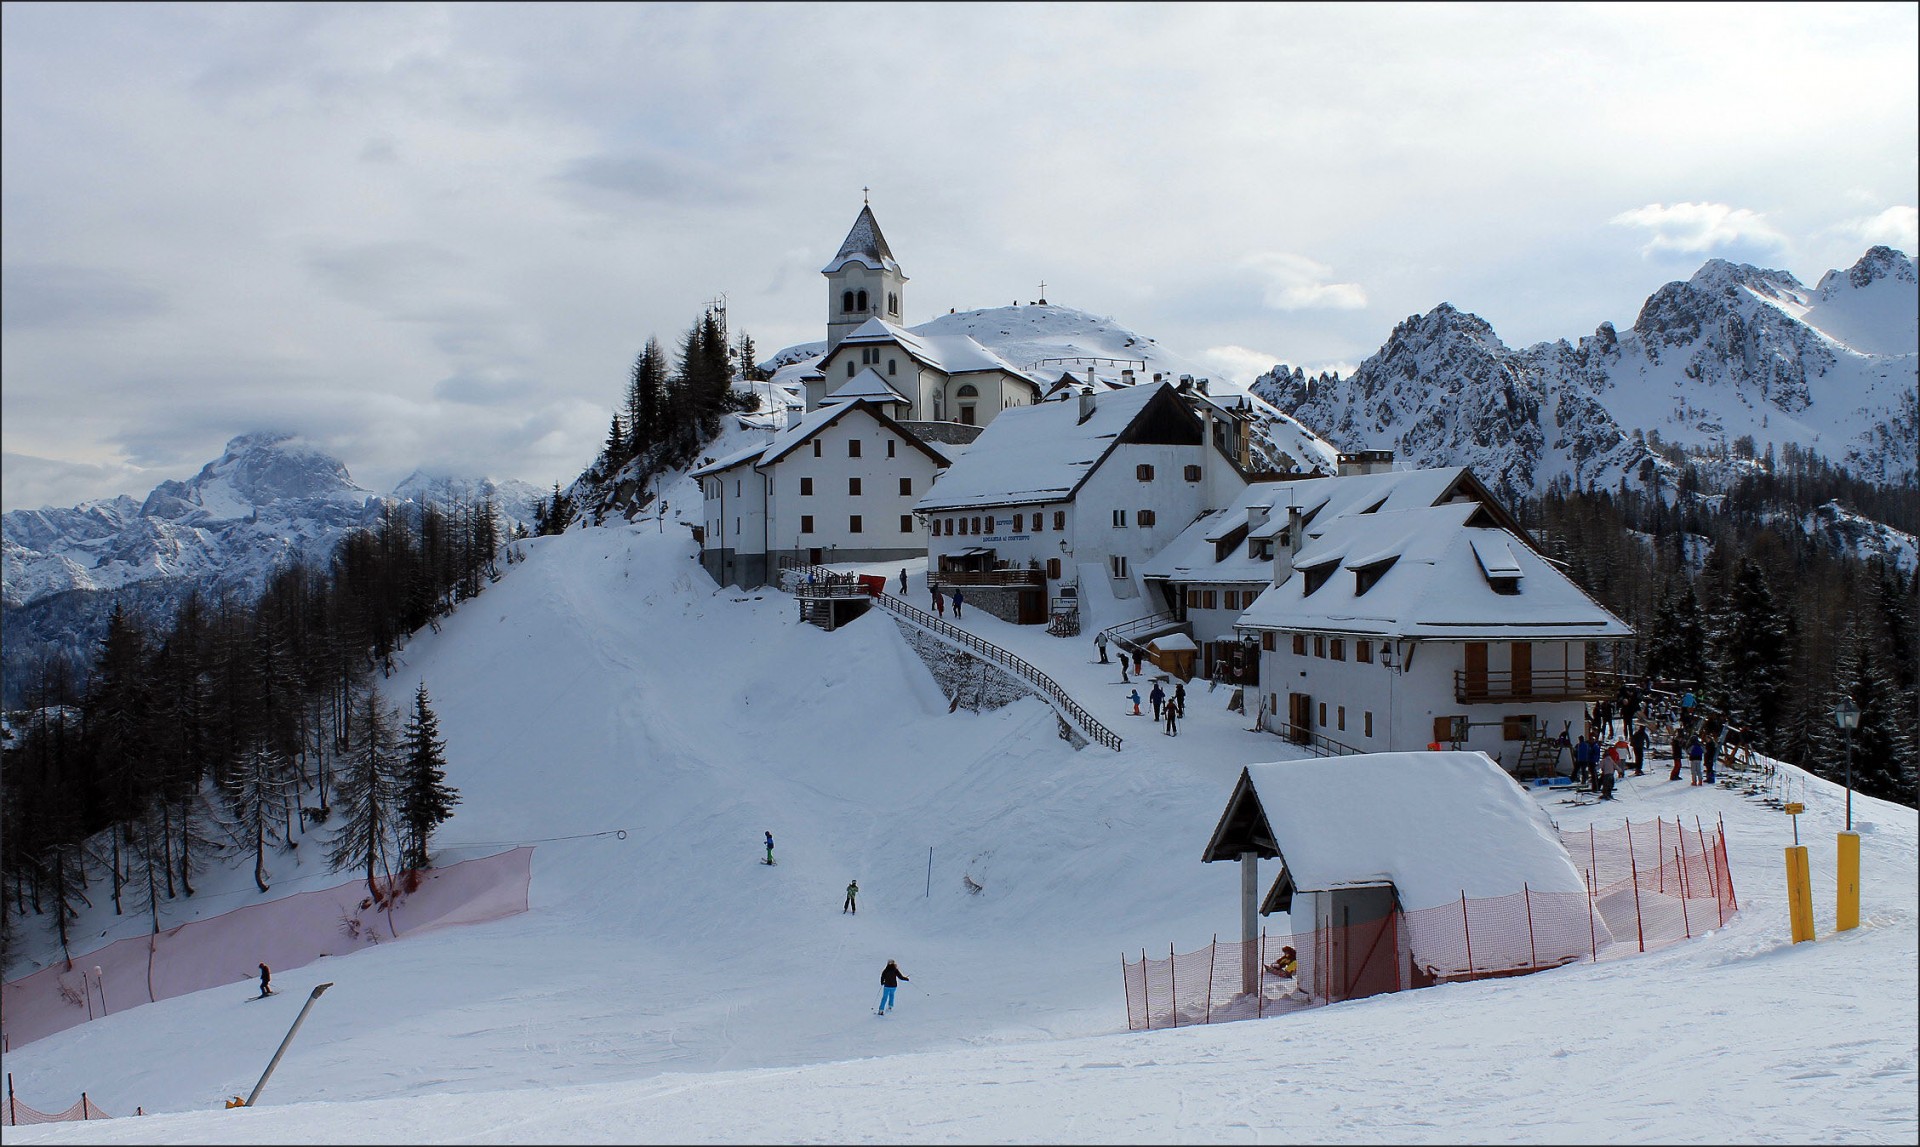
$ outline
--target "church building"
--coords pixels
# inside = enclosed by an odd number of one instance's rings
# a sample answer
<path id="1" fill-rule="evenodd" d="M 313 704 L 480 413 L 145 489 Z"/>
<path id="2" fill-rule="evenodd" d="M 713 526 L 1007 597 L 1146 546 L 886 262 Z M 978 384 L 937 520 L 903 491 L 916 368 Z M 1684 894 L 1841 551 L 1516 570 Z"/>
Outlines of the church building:
<path id="1" fill-rule="evenodd" d="M 865 205 L 835 256 L 821 270 L 827 281 L 827 350 L 817 369 L 803 378 L 807 411 L 817 409 L 835 392 L 869 371 L 898 399 L 897 418 L 906 423 L 950 423 L 984 428 L 1001 410 L 1033 404 L 1041 396 L 1040 382 L 966 334 L 921 334 L 904 326 L 906 275 L 893 256 L 869 205 Z M 872 379 L 860 386 L 870 393 Z"/>

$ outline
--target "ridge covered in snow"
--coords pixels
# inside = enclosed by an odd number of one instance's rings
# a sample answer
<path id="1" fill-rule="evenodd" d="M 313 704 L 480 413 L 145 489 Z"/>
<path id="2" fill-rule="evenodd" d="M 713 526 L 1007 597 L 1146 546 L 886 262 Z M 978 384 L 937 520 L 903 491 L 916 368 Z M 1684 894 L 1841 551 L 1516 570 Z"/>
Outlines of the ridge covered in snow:
<path id="1" fill-rule="evenodd" d="M 1920 404 L 1920 293 L 1914 258 L 1886 247 L 1873 247 L 1849 270 L 1829 272 L 1811 289 L 1786 272 L 1710 259 L 1688 280 L 1668 283 L 1649 297 L 1629 331 L 1604 323 L 1590 336 L 1509 349 L 1483 319 L 1447 304 L 1401 322 L 1381 349 L 1347 378 L 1311 380 L 1282 365 L 1253 383 L 1253 391 L 1346 449 L 1391 448 L 1400 460 L 1422 466 L 1469 465 L 1508 497 L 1540 494 L 1557 477 L 1584 489 L 1638 479 L 1653 456 L 1642 440 L 1656 433 L 1666 444 L 1723 452 L 1749 439 L 1757 456 L 1790 443 L 1815 452 L 1869 481 L 1907 485 L 1915 480 Z"/>

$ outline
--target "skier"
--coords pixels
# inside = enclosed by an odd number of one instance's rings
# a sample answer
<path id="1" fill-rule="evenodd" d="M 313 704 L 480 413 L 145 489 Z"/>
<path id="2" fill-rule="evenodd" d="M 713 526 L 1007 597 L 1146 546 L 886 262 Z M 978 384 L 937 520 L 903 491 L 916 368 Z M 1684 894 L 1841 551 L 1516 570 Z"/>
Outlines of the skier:
<path id="1" fill-rule="evenodd" d="M 258 965 L 260 974 L 260 988 L 259 999 L 273 994 L 270 984 L 270 971 L 268 965 L 261 963 Z"/>
<path id="2" fill-rule="evenodd" d="M 1155 721 L 1162 720 L 1162 708 L 1165 701 L 1166 695 L 1157 680 L 1150 691 L 1149 698 L 1153 706 Z"/>
<path id="3" fill-rule="evenodd" d="M 1634 761 L 1634 772 L 1636 776 L 1644 775 L 1645 758 L 1650 744 L 1650 738 L 1644 722 L 1634 728 L 1631 742 Z"/>
<path id="4" fill-rule="evenodd" d="M 898 982 L 911 979 L 898 968 L 896 961 L 890 959 L 881 973 L 881 983 L 883 987 L 878 1013 L 883 1014 L 891 1009 L 894 1003 L 895 992 Z"/>
<path id="5" fill-rule="evenodd" d="M 1295 950 L 1290 944 L 1282 947 L 1280 956 L 1274 961 L 1267 965 L 1268 971 L 1282 978 L 1291 978 L 1297 973 L 1297 956 Z"/>
<path id="6" fill-rule="evenodd" d="M 1609 746 L 1602 755 L 1597 765 L 1599 800 L 1615 800 L 1613 793 L 1620 762 L 1617 746 Z"/>
<path id="7" fill-rule="evenodd" d="M 1165 734 L 1171 736 L 1177 736 L 1177 721 L 1179 710 L 1175 704 L 1170 701 L 1165 705 Z"/>
<path id="8" fill-rule="evenodd" d="M 1140 708 L 1141 698 L 1136 687 L 1128 695 L 1133 707 L 1131 715 L 1143 715 Z"/>
<path id="9" fill-rule="evenodd" d="M 1105 632 L 1102 631 L 1096 635 L 1095 642 L 1099 655 L 1099 659 L 1100 663 L 1104 664 L 1108 663 L 1107 646 L 1107 638 Z"/>
<path id="10" fill-rule="evenodd" d="M 1179 715 L 1184 719 L 1185 699 L 1185 693 L 1184 682 L 1177 682 L 1171 704 L 1179 710 Z"/>
<path id="11" fill-rule="evenodd" d="M 771 833 L 768 830 L 765 834 L 765 840 L 766 856 L 764 863 L 770 865 L 774 864 L 774 859 L 773 855 L 774 843 Z"/>
<path id="12" fill-rule="evenodd" d="M 1698 736 L 1694 736 L 1687 748 L 1691 785 L 1695 786 L 1704 785 L 1703 770 L 1704 747 Z"/>
<path id="13" fill-rule="evenodd" d="M 843 905 L 843 914 L 853 913 L 857 914 L 856 898 L 858 891 L 857 880 L 852 880 L 847 887 L 845 901 Z"/>

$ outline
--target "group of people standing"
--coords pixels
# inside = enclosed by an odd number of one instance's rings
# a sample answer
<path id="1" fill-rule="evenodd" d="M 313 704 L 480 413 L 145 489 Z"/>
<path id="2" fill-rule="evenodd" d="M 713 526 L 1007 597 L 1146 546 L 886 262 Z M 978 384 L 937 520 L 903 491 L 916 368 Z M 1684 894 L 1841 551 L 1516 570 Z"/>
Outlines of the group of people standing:
<path id="1" fill-rule="evenodd" d="M 1616 778 L 1630 767 L 1635 776 L 1644 775 L 1645 761 L 1656 739 L 1648 724 L 1655 719 L 1664 727 L 1658 736 L 1671 752 L 1672 766 L 1668 781 L 1679 782 L 1683 762 L 1689 766 L 1691 786 L 1716 784 L 1714 765 L 1723 747 L 1731 751 L 1742 745 L 1741 731 L 1728 725 L 1719 715 L 1705 716 L 1694 693 L 1689 690 L 1665 699 L 1629 681 L 1616 696 L 1596 702 L 1588 717 L 1586 730 L 1572 748 L 1574 785 L 1600 793 L 1600 800 L 1612 799 Z M 1621 751 L 1630 750 L 1633 762 L 1628 766 Z M 1615 740 L 1617 722 L 1622 739 Z"/>

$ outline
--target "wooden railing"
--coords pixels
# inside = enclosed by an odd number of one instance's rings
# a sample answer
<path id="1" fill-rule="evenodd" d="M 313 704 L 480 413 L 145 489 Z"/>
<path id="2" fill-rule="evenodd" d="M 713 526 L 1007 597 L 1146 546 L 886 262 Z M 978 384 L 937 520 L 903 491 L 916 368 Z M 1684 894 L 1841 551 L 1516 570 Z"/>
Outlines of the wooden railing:
<path id="1" fill-rule="evenodd" d="M 1610 670 L 1536 670 L 1527 673 L 1454 671 L 1455 699 L 1461 703 L 1483 703 L 1539 701 L 1596 701 L 1613 695 L 1618 689 L 1618 676 Z"/>
<path id="2" fill-rule="evenodd" d="M 1046 581 L 1045 570 L 1022 567 L 1009 567 L 987 571 L 935 571 L 928 573 L 931 584 L 943 586 L 974 586 L 991 587 L 1044 585 Z"/>
<path id="3" fill-rule="evenodd" d="M 908 604 L 895 595 L 887 594 L 878 599 L 878 604 L 892 613 L 937 636 L 960 645 L 1014 673 L 1032 685 L 1052 703 L 1061 716 L 1077 727 L 1090 740 L 1119 752 L 1123 740 L 1099 722 L 1047 675 L 1024 659 L 942 619 Z"/>
<path id="4" fill-rule="evenodd" d="M 1179 624 L 1179 619 L 1172 611 L 1163 611 L 1110 626 L 1100 633 L 1110 641 L 1131 646 L 1136 644 L 1131 635 L 1157 627 L 1169 627 Z"/>

